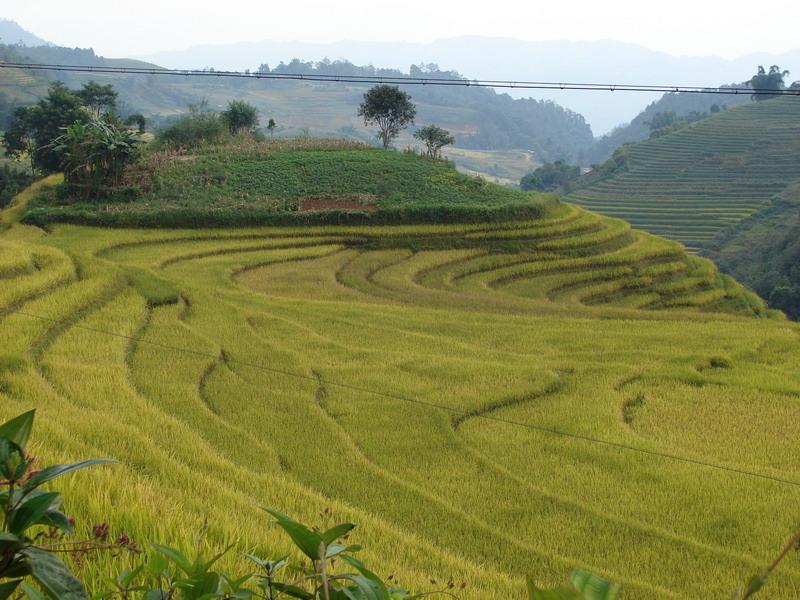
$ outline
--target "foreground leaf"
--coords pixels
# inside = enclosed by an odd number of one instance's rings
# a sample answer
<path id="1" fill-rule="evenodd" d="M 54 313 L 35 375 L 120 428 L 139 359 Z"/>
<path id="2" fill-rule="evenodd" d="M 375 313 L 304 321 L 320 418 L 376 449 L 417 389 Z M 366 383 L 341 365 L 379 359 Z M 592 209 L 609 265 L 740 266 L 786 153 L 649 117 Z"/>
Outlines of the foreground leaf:
<path id="1" fill-rule="evenodd" d="M 65 464 L 49 466 L 30 478 L 23 488 L 25 490 L 30 490 L 61 476 L 81 469 L 100 464 L 118 462 L 111 459 L 92 459 L 70 464 Z"/>
<path id="2" fill-rule="evenodd" d="M 29 438 L 32 428 L 35 414 L 35 410 L 31 410 L 8 421 L 0 426 L 0 438 L 8 439 L 24 449 Z"/>
<path id="3" fill-rule="evenodd" d="M 173 561 L 186 575 L 191 575 L 193 570 L 193 563 L 182 553 L 177 549 L 157 544 L 153 544 L 153 547 L 166 558 Z"/>
<path id="4" fill-rule="evenodd" d="M 60 497 L 58 493 L 53 492 L 49 492 L 30 497 L 20 506 L 13 512 L 9 524 L 9 528 L 10 532 L 16 535 L 21 535 L 31 526 L 38 523 L 58 500 Z"/>
<path id="5" fill-rule="evenodd" d="M 320 546 L 324 544 L 323 538 L 318 534 L 280 512 L 264 508 L 267 512 L 276 518 L 276 523 L 288 534 L 295 544 L 306 556 L 315 561 L 320 560 Z"/>
<path id="6" fill-rule="evenodd" d="M 62 561 L 52 554 L 40 549 L 29 547 L 22 552 L 26 556 L 31 575 L 42 588 L 48 596 L 54 600 L 88 600 L 88 596 L 82 584 L 67 568 Z"/>
<path id="7" fill-rule="evenodd" d="M 11 596 L 15 591 L 19 585 L 23 581 L 21 580 L 9 581 L 11 582 L 0 583 L 0 600 L 5 600 Z"/>
<path id="8" fill-rule="evenodd" d="M 21 588 L 29 600 L 47 600 L 47 598 L 42 592 L 26 583 L 22 583 Z"/>
<path id="9" fill-rule="evenodd" d="M 348 533 L 357 526 L 351 523 L 344 523 L 335 526 L 327 530 L 321 534 L 321 538 L 325 543 L 327 547 L 337 540 Z"/>
<path id="10" fill-rule="evenodd" d="M 289 584 L 278 582 L 273 582 L 272 587 L 276 590 L 294 598 L 298 598 L 302 600 L 314 600 L 314 595 L 296 586 Z"/>
<path id="11" fill-rule="evenodd" d="M 612 600 L 616 599 L 621 591 L 621 586 L 581 568 L 575 568 L 570 579 L 572 584 L 576 590 L 580 592 L 585 600 Z"/>

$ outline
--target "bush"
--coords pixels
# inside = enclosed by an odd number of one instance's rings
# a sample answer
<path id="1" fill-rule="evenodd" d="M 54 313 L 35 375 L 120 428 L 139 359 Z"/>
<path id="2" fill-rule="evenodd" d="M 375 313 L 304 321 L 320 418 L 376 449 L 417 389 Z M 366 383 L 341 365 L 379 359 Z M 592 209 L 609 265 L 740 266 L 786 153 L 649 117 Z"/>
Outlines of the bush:
<path id="1" fill-rule="evenodd" d="M 32 177 L 21 171 L 13 169 L 6 164 L 0 168 L 0 210 L 8 205 L 15 195 L 31 183 Z"/>
<path id="2" fill-rule="evenodd" d="M 222 142 L 228 133 L 225 125 L 216 113 L 194 111 L 190 114 L 182 117 L 178 121 L 171 125 L 159 130 L 156 134 L 155 142 L 157 147 L 166 148 L 194 148 L 206 144 L 214 144 Z"/>

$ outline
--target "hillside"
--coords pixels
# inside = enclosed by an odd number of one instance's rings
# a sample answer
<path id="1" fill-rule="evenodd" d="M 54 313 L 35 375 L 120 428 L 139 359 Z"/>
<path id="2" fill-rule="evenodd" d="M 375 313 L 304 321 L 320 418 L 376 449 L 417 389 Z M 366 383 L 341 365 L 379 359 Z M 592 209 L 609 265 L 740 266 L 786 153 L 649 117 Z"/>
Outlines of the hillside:
<path id="1" fill-rule="evenodd" d="M 271 506 L 313 523 L 324 508 L 361 525 L 351 541 L 364 544 L 367 563 L 419 590 L 435 577 L 467 582 L 462 600 L 522 598 L 523 573 L 544 584 L 559 583 L 576 563 L 622 582 L 629 598 L 720 597 L 770 558 L 796 520 L 794 490 L 774 482 L 624 449 L 622 445 L 793 479 L 800 466 L 800 454 L 793 440 L 798 415 L 798 328 L 784 321 L 731 315 L 764 314 L 762 303 L 703 259 L 686 255 L 680 246 L 564 203 L 527 222 L 217 229 L 108 229 L 50 223 L 46 231 L 14 223 L 25 204 L 22 197 L 3 217 L 0 305 L 0 418 L 34 406 L 39 410 L 42 460 L 109 455 L 123 464 L 87 473 L 69 487 L 70 512 L 81 523 L 111 522 L 142 542 L 188 540 L 207 518 L 211 545 L 232 539 L 276 556 L 288 546 L 258 507 Z M 789 597 L 800 583 L 800 573 L 787 566 L 769 582 L 775 597 Z M 271 178 L 267 160 L 259 168 L 265 188 L 287 179 L 285 170 Z M 118 572 L 113 564 L 100 564 L 91 573 Z M 293 163 L 298 180 L 311 161 Z M 384 153 L 399 165 L 408 157 Z"/>
<path id="2" fill-rule="evenodd" d="M 647 140 L 651 135 L 650 123 L 657 113 L 674 113 L 679 118 L 685 118 L 693 112 L 710 115 L 714 106 L 722 110 L 751 102 L 751 98 L 747 94 L 735 95 L 723 95 L 688 93 L 666 93 L 659 99 L 651 103 L 628 123 L 615 127 L 611 132 L 596 139 L 592 146 L 581 153 L 581 164 L 595 164 L 607 161 L 613 154 L 615 150 L 625 144 Z M 736 84 L 741 87 L 747 84 Z"/>
<path id="3" fill-rule="evenodd" d="M 800 182 L 797 182 L 780 193 L 766 206 L 725 232 L 711 243 L 706 250 L 706 254 L 712 257 L 722 269 L 747 285 L 769 301 L 770 305 L 783 311 L 793 319 L 800 320 Z"/>
<path id="4" fill-rule="evenodd" d="M 278 123 L 278 134 L 282 136 L 346 137 L 374 143 L 374 131 L 367 129 L 356 113 L 368 84 L 329 84 L 314 82 L 196 77 L 175 78 L 151 75 L 136 75 L 27 72 L 0 68 L 0 126 L 10 111 L 11 102 L 31 103 L 45 92 L 48 78 L 56 78 L 75 88 L 90 80 L 113 84 L 120 94 L 123 112 L 141 112 L 157 125 L 185 112 L 188 104 L 206 100 L 211 110 L 222 110 L 232 98 L 244 100 L 258 107 L 264 121 L 271 117 Z M 435 123 L 453 132 L 459 147 L 494 151 L 519 149 L 534 153 L 539 160 L 563 158 L 576 159 L 578 151 L 594 142 L 591 129 L 583 117 L 552 102 L 512 98 L 488 88 L 405 85 L 417 106 L 417 125 Z M 407 71 L 353 65 L 346 61 L 312 63 L 294 60 L 271 68 L 272 73 L 326 74 L 406 77 L 410 75 L 455 80 L 464 79 L 460 74 L 429 65 L 422 68 L 413 66 Z M 89 50 L 45 46 L 32 48 L 0 47 L 0 60 L 60 64 L 155 67 L 151 64 L 130 60 L 102 58 Z M 495 161 L 488 158 L 482 162 L 483 172 L 503 178 L 504 170 L 493 168 Z M 411 136 L 413 128 L 397 141 L 398 147 L 416 143 Z M 524 169 L 513 173 L 516 180 L 524 174 Z"/>
<path id="5" fill-rule="evenodd" d="M 592 173 L 578 180 L 567 198 L 586 208 L 627 220 L 639 228 L 680 241 L 690 247 L 698 248 L 708 244 L 715 236 L 767 205 L 774 196 L 800 177 L 800 98 L 788 97 L 753 103 L 727 110 L 665 136 L 621 148 L 613 158 Z"/>
<path id="6" fill-rule="evenodd" d="M 230 143 L 187 151 L 150 152 L 126 174 L 131 187 L 139 192 L 135 198 L 103 201 L 88 201 L 57 194 L 44 194 L 30 202 L 25 219 L 28 223 L 42 225 L 55 221 L 98 225 L 167 227 L 180 226 L 241 226 L 257 224 L 307 224 L 453 222 L 480 222 L 541 217 L 558 200 L 554 195 L 528 193 L 488 183 L 484 179 L 461 174 L 449 161 L 431 160 L 414 153 L 382 150 L 349 140 L 269 140 L 261 142 L 240 138 Z"/>
<path id="7" fill-rule="evenodd" d="M 800 49 L 785 52 L 751 54 L 728 59 L 717 56 L 675 56 L 634 44 L 606 39 L 594 41 L 543 40 L 535 41 L 475 35 L 439 39 L 426 44 L 368 41 L 343 41 L 328 43 L 281 42 L 270 39 L 271 35 L 265 30 L 262 41 L 196 46 L 182 50 L 159 52 L 142 58 L 172 68 L 201 68 L 211 65 L 221 69 L 241 70 L 265 62 L 273 65 L 299 57 L 309 60 L 344 57 L 358 64 L 373 64 L 397 68 L 421 61 L 445 65 L 475 78 L 544 81 L 587 81 L 650 84 L 676 83 L 681 85 L 706 86 L 747 79 L 757 65 L 778 65 L 800 75 Z M 647 103 L 658 101 L 661 95 L 656 93 L 612 94 L 588 94 L 565 91 L 525 90 L 519 89 L 509 91 L 515 97 L 533 96 L 551 100 L 586 117 L 596 134 L 606 134 L 621 123 L 631 122 Z"/>

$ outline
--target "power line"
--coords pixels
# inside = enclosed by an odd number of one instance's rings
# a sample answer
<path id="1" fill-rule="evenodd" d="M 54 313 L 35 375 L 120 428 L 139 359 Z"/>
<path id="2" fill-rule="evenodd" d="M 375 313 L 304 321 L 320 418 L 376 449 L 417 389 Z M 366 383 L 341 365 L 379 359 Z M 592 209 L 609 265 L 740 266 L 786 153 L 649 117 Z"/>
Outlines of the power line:
<path id="1" fill-rule="evenodd" d="M 339 75 L 288 73 L 274 73 L 180 69 L 169 69 L 157 67 L 126 67 L 4 62 L 0 62 L 0 68 L 83 73 L 149 75 L 187 77 L 236 78 L 240 79 L 368 84 L 381 83 L 396 85 L 494 88 L 504 89 L 627 92 L 674 93 L 744 95 L 800 96 L 800 89 L 790 89 L 774 90 L 762 88 L 738 87 L 713 87 L 678 85 L 621 84 L 607 83 L 565 82 L 487 79 L 451 79 L 438 77 L 412 77 L 385 75 Z"/>
<path id="2" fill-rule="evenodd" d="M 612 448 L 675 461 L 792 486 L 800 488 L 800 482 L 766 474 L 708 462 L 679 455 L 662 452 L 544 426 L 483 414 L 478 414 L 441 404 L 403 395 L 385 392 L 347 383 L 325 379 L 325 385 L 351 390 L 448 412 L 452 414 L 470 418 L 476 418 L 548 434 Z M 98 328 L 73 323 L 75 328 L 91 332 L 98 333 L 160 348 L 204 357 L 214 360 L 219 359 L 217 355 L 131 336 Z M 226 362 L 235 363 L 245 367 L 313 382 L 319 385 L 319 380 L 314 376 L 235 359 L 228 356 Z M 13 310 L 6 314 L 16 314 L 56 324 L 64 324 L 63 320 L 46 317 L 21 310 Z"/>

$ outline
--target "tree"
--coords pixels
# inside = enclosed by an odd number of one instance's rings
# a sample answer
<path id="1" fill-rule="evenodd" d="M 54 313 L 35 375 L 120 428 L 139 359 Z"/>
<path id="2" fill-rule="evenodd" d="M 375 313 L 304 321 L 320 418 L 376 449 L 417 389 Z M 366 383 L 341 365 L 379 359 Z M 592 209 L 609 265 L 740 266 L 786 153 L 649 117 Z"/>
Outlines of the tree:
<path id="1" fill-rule="evenodd" d="M 30 153 L 32 166 L 44 172 L 55 172 L 61 168 L 63 157 L 59 150 L 52 146 L 52 142 L 63 133 L 63 129 L 76 122 L 88 122 L 88 116 L 81 99 L 60 82 L 53 82 L 50 87 L 47 96 L 33 106 L 17 108 L 12 117 L 10 125 L 3 137 L 3 143 L 9 156 L 18 156 L 25 153 Z"/>
<path id="2" fill-rule="evenodd" d="M 192 148 L 207 143 L 219 143 L 226 134 L 226 128 L 218 114 L 208 109 L 208 103 L 204 100 L 197 104 L 188 104 L 189 114 L 183 116 L 173 123 L 156 131 L 156 145 L 161 147 L 178 148 Z"/>
<path id="3" fill-rule="evenodd" d="M 568 186 L 570 182 L 577 178 L 580 174 L 580 169 L 578 166 L 568 165 L 563 160 L 559 160 L 554 163 L 546 163 L 531 173 L 524 176 L 520 182 L 520 187 L 525 191 L 551 191 L 560 187 L 564 188 Z"/>
<path id="4" fill-rule="evenodd" d="M 772 91 L 777 92 L 786 88 L 784 80 L 790 73 L 788 70 L 782 70 L 776 65 L 772 65 L 767 72 L 763 66 L 759 66 L 757 72 L 748 82 L 751 88 L 762 91 L 759 93 L 754 93 L 751 97 L 755 100 L 764 100 L 776 97 L 781 94 L 768 92 Z"/>
<path id="5" fill-rule="evenodd" d="M 267 128 L 269 132 L 271 137 L 274 137 L 274 133 L 277 126 L 276 122 L 275 122 L 274 118 L 269 118 L 267 126 Z"/>
<path id="6" fill-rule="evenodd" d="M 382 142 L 384 148 L 388 148 L 392 140 L 397 137 L 402 129 L 413 123 L 416 113 L 415 105 L 411 101 L 410 95 L 400 90 L 398 86 L 393 86 L 385 84 L 375 86 L 364 94 L 364 98 L 358 109 L 358 115 L 363 117 L 365 125 L 377 125 L 379 129 L 377 136 Z"/>
<path id="7" fill-rule="evenodd" d="M 258 111 L 256 107 L 244 101 L 238 100 L 229 102 L 227 109 L 220 114 L 220 116 L 231 134 L 248 133 L 252 133 L 259 124 Z"/>
<path id="8" fill-rule="evenodd" d="M 668 111 L 663 112 L 659 112 L 654 115 L 650 121 L 644 123 L 649 126 L 651 131 L 672 125 L 677 121 L 677 116 L 674 112 Z"/>
<path id="9" fill-rule="evenodd" d="M 129 115 L 124 121 L 124 124 L 128 126 L 136 126 L 139 133 L 144 133 L 146 126 L 146 118 L 141 114 L 138 113 Z"/>
<path id="10" fill-rule="evenodd" d="M 102 113 L 111 111 L 115 109 L 118 95 L 111 84 L 101 85 L 93 81 L 89 81 L 78 91 L 75 94 L 81 101 L 91 112 L 94 117 L 98 118 Z"/>
<path id="11" fill-rule="evenodd" d="M 432 124 L 419 129 L 413 136 L 423 142 L 426 146 L 426 153 L 430 158 L 441 158 L 441 149 L 447 145 L 453 144 L 456 141 L 450 132 L 435 125 L 436 124 Z"/>

